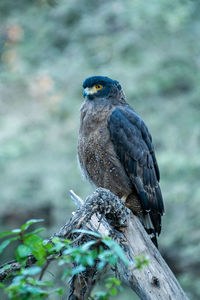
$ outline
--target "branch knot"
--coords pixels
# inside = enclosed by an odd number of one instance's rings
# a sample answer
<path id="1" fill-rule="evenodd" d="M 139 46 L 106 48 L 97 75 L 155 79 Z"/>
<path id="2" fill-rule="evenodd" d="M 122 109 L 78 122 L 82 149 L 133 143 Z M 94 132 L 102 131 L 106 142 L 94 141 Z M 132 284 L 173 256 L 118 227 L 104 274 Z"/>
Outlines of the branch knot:
<path id="1" fill-rule="evenodd" d="M 109 224 L 116 228 L 121 227 L 125 227 L 127 226 L 127 222 L 130 211 L 125 205 L 123 201 L 118 197 L 112 193 L 108 190 L 103 188 L 97 188 L 95 192 L 91 195 L 87 197 L 84 206 L 84 210 L 89 212 L 88 217 L 90 217 L 95 213 L 105 217 Z"/>

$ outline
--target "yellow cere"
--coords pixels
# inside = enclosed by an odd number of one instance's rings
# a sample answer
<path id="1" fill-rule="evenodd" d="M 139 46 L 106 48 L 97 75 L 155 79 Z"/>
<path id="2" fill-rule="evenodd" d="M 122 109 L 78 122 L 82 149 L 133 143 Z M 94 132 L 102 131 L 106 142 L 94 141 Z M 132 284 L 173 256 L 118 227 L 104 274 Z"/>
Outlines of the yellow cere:
<path id="1" fill-rule="evenodd" d="M 96 93 L 103 88 L 103 86 L 99 84 L 98 85 L 94 85 L 90 88 L 85 88 L 85 92 L 87 95 L 91 95 Z"/>

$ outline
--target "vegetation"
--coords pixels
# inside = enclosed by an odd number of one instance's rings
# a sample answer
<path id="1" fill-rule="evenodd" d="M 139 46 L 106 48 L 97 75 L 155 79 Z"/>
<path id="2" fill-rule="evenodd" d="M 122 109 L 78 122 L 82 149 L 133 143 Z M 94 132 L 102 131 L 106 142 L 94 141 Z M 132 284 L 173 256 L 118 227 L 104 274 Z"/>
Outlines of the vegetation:
<path id="1" fill-rule="evenodd" d="M 100 272 L 108 265 L 115 267 L 118 259 L 121 259 L 126 265 L 140 269 L 149 262 L 143 257 L 137 257 L 134 262 L 129 262 L 120 246 L 108 237 L 103 237 L 99 234 L 90 231 L 76 230 L 76 233 L 85 233 L 91 235 L 91 240 L 79 246 L 75 246 L 74 243 L 69 240 L 56 237 L 52 238 L 50 242 L 41 238 L 38 234 L 45 229 L 41 228 L 31 231 L 27 231 L 31 225 L 43 221 L 41 220 L 31 219 L 24 224 L 18 229 L 1 233 L 0 238 L 11 236 L 3 241 L 0 246 L 0 253 L 2 253 L 9 244 L 14 241 L 19 241 L 19 245 L 15 248 L 15 259 L 20 265 L 20 269 L 7 275 L 6 279 L 13 278 L 11 283 L 1 283 L 0 286 L 11 300 L 32 300 L 47 299 L 51 295 L 56 293 L 63 296 L 63 288 L 53 288 L 54 282 L 43 280 L 44 273 L 47 271 L 49 265 L 53 260 L 57 260 L 57 268 L 62 267 L 63 271 L 62 280 L 65 281 L 67 277 L 76 275 L 81 272 L 85 272 L 87 266 L 92 267 L 97 263 L 97 268 Z M 106 279 L 104 291 L 99 291 L 90 295 L 90 300 L 105 300 L 110 299 L 110 296 L 116 296 L 121 283 L 116 277 L 110 277 Z M 36 266 L 28 265 L 28 260 L 32 254 L 36 261 Z M 10 264 L 5 264 L 2 271 L 10 269 Z"/>
<path id="2" fill-rule="evenodd" d="M 77 135 L 79 123 L 79 108 L 82 102 L 82 81 L 89 75 L 106 75 L 121 82 L 124 88 L 128 101 L 146 122 L 152 134 L 161 173 L 161 186 L 165 200 L 166 214 L 164 218 L 163 230 L 159 242 L 161 251 L 191 299 L 200 299 L 199 275 L 199 260 L 200 244 L 199 221 L 200 207 L 199 203 L 200 193 L 199 183 L 200 171 L 199 149 L 200 145 L 200 127 L 199 123 L 200 99 L 200 66 L 199 62 L 200 42 L 200 2 L 193 0 L 165 0 L 161 1 L 127 0 L 95 0 L 48 0 L 22 1 L 0 0 L 0 27 L 0 137 L 1 141 L 0 154 L 0 190 L 1 204 L 0 217 L 2 230 L 10 230 L 21 224 L 30 218 L 44 218 L 46 226 L 51 233 L 61 226 L 70 215 L 73 207 L 67 195 L 69 189 L 73 189 L 84 198 L 91 190 L 89 183 L 84 182 L 77 167 L 76 154 Z M 9 258 L 12 247 L 8 245 L 8 250 L 1 255 L 3 263 Z M 129 297 L 125 291 L 122 299 Z"/>

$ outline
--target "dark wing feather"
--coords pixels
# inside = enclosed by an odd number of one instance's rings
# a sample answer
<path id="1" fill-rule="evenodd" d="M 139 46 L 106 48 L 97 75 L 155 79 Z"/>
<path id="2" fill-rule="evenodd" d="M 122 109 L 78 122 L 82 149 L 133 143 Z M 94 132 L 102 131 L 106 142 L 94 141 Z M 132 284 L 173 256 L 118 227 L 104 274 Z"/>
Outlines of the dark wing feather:
<path id="1" fill-rule="evenodd" d="M 163 200 L 159 185 L 159 181 L 160 177 L 158 165 L 156 159 L 151 136 L 144 122 L 129 106 L 121 108 L 115 109 L 112 113 L 108 121 L 108 126 L 110 133 L 111 139 L 114 145 L 115 150 L 119 158 L 139 196 L 144 213 L 149 213 L 156 232 L 159 234 L 161 229 L 161 216 L 164 211 Z"/>
<path id="2" fill-rule="evenodd" d="M 157 162 L 155 155 L 154 148 L 152 142 L 152 138 L 147 127 L 144 122 L 131 108 L 127 107 L 125 109 L 121 110 L 121 112 L 129 121 L 130 122 L 140 130 L 144 141 L 145 141 L 146 144 L 152 157 L 153 163 L 154 163 L 154 167 L 158 182 L 160 179 L 160 174 Z"/>

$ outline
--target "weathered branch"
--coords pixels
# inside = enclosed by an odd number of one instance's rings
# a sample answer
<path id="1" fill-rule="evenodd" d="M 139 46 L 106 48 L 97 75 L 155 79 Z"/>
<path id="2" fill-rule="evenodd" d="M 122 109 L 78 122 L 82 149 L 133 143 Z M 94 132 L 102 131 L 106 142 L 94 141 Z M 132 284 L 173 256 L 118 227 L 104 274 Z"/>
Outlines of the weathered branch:
<path id="1" fill-rule="evenodd" d="M 20 270 L 21 266 L 18 262 L 14 261 L 10 261 L 12 262 L 5 263 L 4 265 L 0 266 L 0 282 L 1 282 L 9 275 L 11 275 L 15 273 L 13 272 Z M 26 267 L 29 267 L 36 263 L 36 261 L 37 261 L 33 255 L 30 255 L 27 260 L 26 265 Z"/>
<path id="2" fill-rule="evenodd" d="M 157 249 L 152 242 L 141 224 L 138 218 L 131 213 L 127 215 L 127 210 L 120 199 L 105 189 L 97 189 L 96 192 L 89 197 L 90 205 L 92 205 L 92 199 L 94 203 L 100 203 L 99 211 L 100 213 L 104 212 L 105 217 L 99 228 L 98 219 L 94 214 L 91 219 L 91 222 L 93 230 L 97 230 L 103 235 L 109 235 L 118 242 L 123 249 L 130 260 L 134 260 L 134 258 L 142 254 L 147 256 L 149 260 L 149 265 L 142 268 L 142 270 L 128 268 L 120 261 L 118 265 L 118 273 L 136 293 L 141 299 L 149 300 L 164 299 L 172 299 L 181 300 L 188 299 L 175 277 L 167 265 Z M 121 225 L 126 226 L 126 228 L 120 228 Z M 111 219 L 112 220 L 111 224 L 107 221 Z M 106 209 L 108 208 L 109 212 L 108 215 Z M 82 298 L 73 298 L 77 300 Z M 91 227 L 89 223 L 87 227 Z M 119 230 L 115 229 L 118 227 Z"/>
<path id="3" fill-rule="evenodd" d="M 148 300 L 163 299 L 168 299 L 185 300 L 187 298 L 173 274 L 151 241 L 137 217 L 132 214 L 125 206 L 121 200 L 109 191 L 99 188 L 82 203 L 82 200 L 72 193 L 72 198 L 74 198 L 76 203 L 79 207 L 69 221 L 53 236 L 75 239 L 78 244 L 91 238 L 83 234 L 77 238 L 77 234 L 73 232 L 76 229 L 90 229 L 98 232 L 104 236 L 108 235 L 118 242 L 123 249 L 130 260 L 134 260 L 134 258 L 142 254 L 148 256 L 149 261 L 149 265 L 140 270 L 128 268 L 121 262 L 119 262 L 117 268 L 120 275 L 137 294 L 142 299 Z M 95 266 L 89 268 L 84 272 L 72 278 L 70 288 L 68 299 L 78 300 L 87 299 L 99 275 Z M 19 269 L 19 266 L 12 262 L 10 270 L 6 270 L 6 275 L 12 273 L 15 269 Z M 0 269 L 0 279 L 4 278 L 5 274 Z M 34 259 L 31 263 L 31 256 L 29 265 L 35 262 Z"/>

